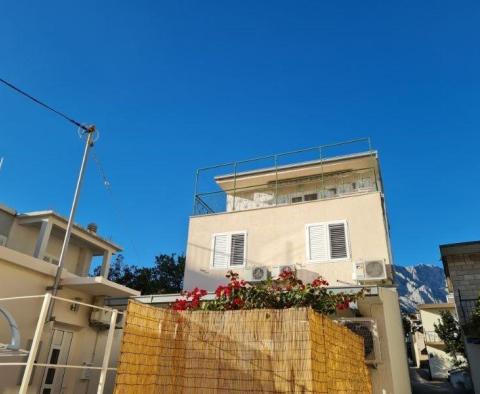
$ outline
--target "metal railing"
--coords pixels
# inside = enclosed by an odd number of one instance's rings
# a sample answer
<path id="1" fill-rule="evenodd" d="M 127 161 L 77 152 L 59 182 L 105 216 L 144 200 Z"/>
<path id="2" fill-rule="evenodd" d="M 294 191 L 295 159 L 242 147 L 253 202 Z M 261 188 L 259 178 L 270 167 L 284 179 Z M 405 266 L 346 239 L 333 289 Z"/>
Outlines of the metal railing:
<path id="1" fill-rule="evenodd" d="M 50 293 L 42 295 L 24 296 L 0 298 L 0 303 L 8 303 L 9 301 L 42 299 L 43 298 L 32 342 L 29 350 L 18 349 L 23 357 L 27 357 L 27 360 L 23 362 L 0 362 L 0 368 L 5 367 L 20 366 L 25 367 L 22 377 L 18 394 L 27 394 L 34 367 L 37 366 L 52 369 L 60 368 L 65 369 L 100 370 L 100 375 L 97 390 L 97 394 L 102 394 L 105 388 L 107 373 L 111 371 L 116 371 L 116 368 L 109 367 L 109 364 L 114 337 L 115 329 L 118 315 L 124 313 L 115 309 L 107 307 L 102 307 L 85 303 L 78 300 L 73 300 L 55 296 Z M 44 363 L 36 362 L 39 351 L 40 344 L 46 326 L 47 313 L 54 300 L 61 302 L 66 302 L 73 305 L 79 305 L 94 309 L 106 311 L 111 313 L 110 320 L 102 362 L 102 366 L 60 364 Z"/>
<path id="2" fill-rule="evenodd" d="M 429 343 L 442 344 L 443 342 L 443 341 L 435 331 L 425 331 L 424 333 L 424 337 L 425 343 Z"/>
<path id="3" fill-rule="evenodd" d="M 336 173 L 324 173 L 323 165 L 329 160 L 339 157 L 345 157 L 363 154 L 374 154 L 369 137 L 283 153 L 217 165 L 198 169 L 196 173 L 194 197 L 193 215 L 205 215 L 216 213 L 262 208 L 314 200 L 319 200 L 338 197 L 363 192 L 379 190 L 378 181 L 379 175 L 373 167 L 354 170 L 340 171 Z M 279 173 L 286 168 L 303 164 L 307 165 L 312 164 L 317 165 L 321 168 L 314 175 L 291 179 L 279 179 Z M 256 171 L 261 171 L 269 174 L 268 180 L 258 184 L 245 186 L 239 185 L 241 177 Z M 217 182 L 219 178 L 230 184 L 229 189 L 221 188 Z M 298 192 L 299 186 L 305 191 Z"/>

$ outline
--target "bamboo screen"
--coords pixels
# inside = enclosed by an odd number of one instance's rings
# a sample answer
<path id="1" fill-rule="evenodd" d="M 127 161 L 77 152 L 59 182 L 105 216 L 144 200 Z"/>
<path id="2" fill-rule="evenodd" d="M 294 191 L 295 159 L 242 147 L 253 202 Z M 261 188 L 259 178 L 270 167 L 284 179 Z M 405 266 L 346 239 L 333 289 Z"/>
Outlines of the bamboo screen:
<path id="1" fill-rule="evenodd" d="M 143 393 L 281 393 L 371 393 L 370 377 L 364 361 L 363 339 L 347 329 L 316 313 L 310 309 L 258 310 L 219 312 L 198 311 L 194 312 L 176 312 L 130 301 L 128 308 L 116 380 L 115 394 Z"/>

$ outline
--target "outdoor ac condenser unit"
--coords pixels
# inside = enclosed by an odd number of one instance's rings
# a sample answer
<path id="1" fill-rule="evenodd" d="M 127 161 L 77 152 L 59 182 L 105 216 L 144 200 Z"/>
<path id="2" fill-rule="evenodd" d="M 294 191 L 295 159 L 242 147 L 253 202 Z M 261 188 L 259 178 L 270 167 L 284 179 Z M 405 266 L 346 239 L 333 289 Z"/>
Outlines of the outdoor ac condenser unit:
<path id="1" fill-rule="evenodd" d="M 294 264 L 288 264 L 290 265 L 285 265 L 275 266 L 270 268 L 270 273 L 272 278 L 278 278 L 280 274 L 284 271 L 292 272 L 295 276 L 296 272 L 296 268 Z"/>
<path id="2" fill-rule="evenodd" d="M 101 309 L 92 308 L 90 316 L 90 324 L 93 326 L 103 328 L 107 328 L 110 326 L 111 312 Z M 104 306 L 104 297 L 96 297 L 95 300 L 94 305 L 102 307 Z"/>
<path id="3" fill-rule="evenodd" d="M 268 271 L 267 267 L 251 267 L 253 268 L 246 269 L 245 272 L 245 280 L 249 282 L 257 282 L 265 280 L 268 278 Z"/>
<path id="4" fill-rule="evenodd" d="M 372 261 L 362 261 L 354 263 L 354 279 L 358 281 L 366 282 L 371 281 L 379 281 L 387 279 L 386 265 L 384 260 L 374 260 Z"/>
<path id="5" fill-rule="evenodd" d="M 363 337 L 364 341 L 365 362 L 368 364 L 377 364 L 381 362 L 380 344 L 376 321 L 371 318 L 340 318 L 335 320 L 340 324 L 346 327 L 356 334 Z"/>

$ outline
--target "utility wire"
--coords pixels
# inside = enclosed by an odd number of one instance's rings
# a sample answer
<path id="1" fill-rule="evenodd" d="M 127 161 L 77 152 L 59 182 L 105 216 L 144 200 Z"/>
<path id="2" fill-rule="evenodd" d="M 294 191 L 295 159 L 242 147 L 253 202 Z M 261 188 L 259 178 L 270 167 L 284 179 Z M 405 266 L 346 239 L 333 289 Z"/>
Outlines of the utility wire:
<path id="1" fill-rule="evenodd" d="M 109 180 L 97 154 L 96 153 L 94 148 L 90 151 L 95 162 L 104 186 L 110 198 L 113 210 L 117 217 L 117 219 L 120 225 L 125 228 L 126 233 L 129 239 L 128 240 L 133 250 L 138 264 L 140 261 L 138 250 L 131 234 L 125 218 L 118 207 L 113 193 L 111 187 L 111 183 Z"/>
<path id="2" fill-rule="evenodd" d="M 88 132 L 90 131 L 88 127 L 59 111 L 53 108 L 36 98 L 7 81 L 1 78 L 0 77 L 0 82 L 1 82 L 15 91 L 28 98 L 38 104 L 60 116 L 71 123 L 84 130 Z"/>
<path id="3" fill-rule="evenodd" d="M 65 114 L 55 109 L 9 82 L 4 79 L 0 78 L 0 82 L 13 90 L 54 113 L 87 132 L 92 132 L 92 126 L 86 126 Z M 92 150 L 92 155 L 99 171 L 101 177 L 103 181 L 104 186 L 108 193 L 112 202 L 112 206 L 118 217 L 122 217 L 122 220 L 118 220 L 125 226 L 125 230 L 129 227 L 124 225 L 127 223 L 126 222 L 123 217 L 120 213 L 121 211 L 117 209 L 111 188 L 111 185 L 101 164 L 99 159 L 94 150 Z M 131 237 L 129 237 L 130 243 L 138 260 L 140 260 L 137 248 Z"/>

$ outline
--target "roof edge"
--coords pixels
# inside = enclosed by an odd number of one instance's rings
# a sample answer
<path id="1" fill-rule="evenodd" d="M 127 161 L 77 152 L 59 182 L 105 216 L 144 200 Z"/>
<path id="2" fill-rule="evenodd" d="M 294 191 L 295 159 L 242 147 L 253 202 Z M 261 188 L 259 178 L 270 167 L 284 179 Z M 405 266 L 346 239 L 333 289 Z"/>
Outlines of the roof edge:
<path id="1" fill-rule="evenodd" d="M 239 177 L 262 174 L 271 172 L 277 170 L 282 170 L 299 168 L 312 165 L 319 164 L 331 163 L 333 162 L 371 156 L 373 156 L 378 159 L 378 150 L 371 150 L 358 153 L 351 154 L 331 157 L 332 158 L 314 160 L 301 162 L 293 164 L 284 165 L 276 167 L 268 167 L 256 170 L 247 171 L 243 172 L 239 172 L 235 174 L 228 174 L 216 176 L 213 178 L 217 181 L 223 181 L 228 180 L 234 177 L 234 176 Z"/>

